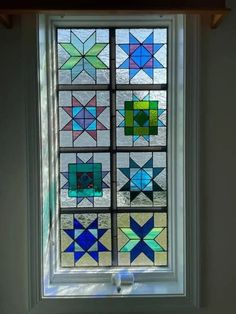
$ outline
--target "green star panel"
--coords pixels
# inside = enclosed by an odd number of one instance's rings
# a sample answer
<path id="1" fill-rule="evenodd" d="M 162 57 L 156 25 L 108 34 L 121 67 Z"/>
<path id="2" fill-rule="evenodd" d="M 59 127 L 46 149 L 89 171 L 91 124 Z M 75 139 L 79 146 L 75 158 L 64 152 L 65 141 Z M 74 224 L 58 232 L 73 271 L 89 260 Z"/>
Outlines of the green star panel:
<path id="1" fill-rule="evenodd" d="M 60 84 L 109 84 L 109 29 L 58 29 L 57 32 L 58 47 L 57 51 L 58 59 L 58 78 Z"/>
<path id="2" fill-rule="evenodd" d="M 167 266 L 167 213 L 149 213 L 141 212 L 139 213 L 123 213 L 117 215 L 118 237 L 118 266 L 146 266 L 148 265 L 153 266 Z"/>

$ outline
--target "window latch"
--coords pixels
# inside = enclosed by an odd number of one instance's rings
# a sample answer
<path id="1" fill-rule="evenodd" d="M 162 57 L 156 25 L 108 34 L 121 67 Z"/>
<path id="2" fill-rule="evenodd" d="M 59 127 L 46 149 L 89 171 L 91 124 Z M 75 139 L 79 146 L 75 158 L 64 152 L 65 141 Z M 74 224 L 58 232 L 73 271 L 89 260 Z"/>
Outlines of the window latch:
<path id="1" fill-rule="evenodd" d="M 118 294 L 121 290 L 122 286 L 133 285 L 134 281 L 134 277 L 133 273 L 129 272 L 118 272 L 120 273 L 113 274 L 111 280 L 112 280 L 112 284 L 116 286 Z"/>

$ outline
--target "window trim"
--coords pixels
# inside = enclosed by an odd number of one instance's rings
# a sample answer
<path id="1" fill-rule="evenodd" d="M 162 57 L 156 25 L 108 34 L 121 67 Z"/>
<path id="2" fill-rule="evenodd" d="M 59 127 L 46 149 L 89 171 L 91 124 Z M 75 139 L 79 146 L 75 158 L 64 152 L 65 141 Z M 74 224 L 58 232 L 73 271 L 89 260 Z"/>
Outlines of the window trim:
<path id="1" fill-rule="evenodd" d="M 199 18 L 195 16 L 186 18 L 187 28 L 186 37 L 187 41 L 186 52 L 186 61 L 189 66 L 186 70 L 186 102 L 186 130 L 190 131 L 186 133 L 186 148 L 190 148 L 185 152 L 186 164 L 186 174 L 191 173 L 191 177 L 186 175 L 186 196 L 185 205 L 193 210 L 186 212 L 186 217 L 190 224 L 188 224 L 186 242 L 186 293 L 183 293 L 179 296 L 167 294 L 163 296 L 158 295 L 158 304 L 161 305 L 161 309 L 171 307 L 171 304 L 176 305 L 197 305 L 199 302 L 199 247 L 198 232 L 199 228 L 198 209 L 198 157 L 199 153 L 198 136 L 198 113 L 199 91 Z M 28 181 L 35 184 L 29 184 L 28 189 L 28 212 L 29 224 L 28 237 L 29 241 L 28 245 L 29 251 L 29 291 L 30 295 L 29 300 L 29 308 L 33 309 L 38 304 L 48 302 L 41 296 L 42 280 L 42 276 L 43 270 L 39 262 L 43 253 L 41 250 L 42 244 L 40 239 L 42 235 L 40 228 L 41 210 L 42 202 L 40 198 L 40 193 L 42 189 L 39 185 L 41 174 L 39 170 L 42 160 L 39 158 L 40 154 L 40 133 L 39 118 L 40 114 L 37 99 L 40 101 L 46 96 L 47 92 L 46 87 L 41 85 L 42 90 L 39 94 L 40 90 L 37 85 L 37 66 L 34 66 L 30 77 L 28 78 L 29 82 L 33 77 L 34 86 L 33 91 L 26 95 L 27 111 L 27 130 L 30 130 L 27 135 L 28 145 L 28 162 L 29 166 Z M 34 25 L 34 29 L 29 33 L 25 30 L 30 19 L 25 17 L 23 23 L 23 33 L 25 41 L 33 39 L 32 52 L 34 56 L 38 46 L 35 34 L 38 24 L 36 20 L 32 18 Z M 40 68 L 41 76 L 45 83 L 46 78 L 44 69 Z M 168 297 L 168 307 L 165 303 L 165 297 Z M 34 61 L 31 57 L 30 62 L 35 65 Z M 40 16 L 40 19 L 45 19 L 45 16 Z M 29 52 L 27 52 L 25 57 L 29 56 Z M 34 100 L 32 106 L 31 96 Z M 29 63 L 27 57 L 25 62 Z M 41 40 L 44 35 L 41 33 Z M 191 62 L 187 61 L 191 58 Z M 45 58 L 45 55 L 40 57 Z M 191 80 L 187 79 L 190 76 Z"/>

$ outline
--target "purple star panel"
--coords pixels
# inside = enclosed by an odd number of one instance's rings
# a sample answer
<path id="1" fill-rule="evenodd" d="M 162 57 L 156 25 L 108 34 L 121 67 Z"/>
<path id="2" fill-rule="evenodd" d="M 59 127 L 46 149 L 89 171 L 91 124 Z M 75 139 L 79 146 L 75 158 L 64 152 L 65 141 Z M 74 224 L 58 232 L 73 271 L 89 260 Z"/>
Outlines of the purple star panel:
<path id="1" fill-rule="evenodd" d="M 110 106 L 109 91 L 61 91 L 59 94 L 59 113 L 60 147 L 83 147 L 106 146 L 110 146 Z"/>
<path id="2" fill-rule="evenodd" d="M 154 29 L 150 28 L 151 29 L 116 29 L 116 80 L 118 84 L 163 84 L 167 83 L 167 40 L 167 28 L 158 28 Z"/>
<path id="3" fill-rule="evenodd" d="M 138 208 L 143 207 L 164 207 L 167 205 L 166 178 L 166 152 L 154 152 L 156 153 L 148 152 L 133 152 L 131 153 L 117 153 L 117 207 L 134 207 Z"/>
<path id="4" fill-rule="evenodd" d="M 109 84 L 109 29 L 58 29 L 57 33 L 58 51 L 57 49 L 58 59 L 58 74 L 59 84 Z"/>
<path id="5" fill-rule="evenodd" d="M 87 208 L 91 207 L 98 208 L 100 207 L 105 208 L 110 208 L 110 157 L 109 153 L 60 153 L 60 206 L 63 208 Z"/>
<path id="6" fill-rule="evenodd" d="M 117 215 L 118 239 L 118 266 L 167 266 L 167 213 L 150 213 L 140 212 L 138 213 L 123 213 Z"/>
<path id="7" fill-rule="evenodd" d="M 117 91 L 116 96 L 116 118 L 117 130 L 116 134 L 117 146 L 166 146 L 166 117 L 167 113 L 166 98 L 166 91 Z M 137 132 L 132 134 L 125 132 L 125 128 L 127 128 L 127 125 L 139 127 L 138 126 L 142 125 L 141 133 L 145 126 L 149 126 L 152 119 L 155 122 L 151 124 L 155 126 L 153 134 L 148 134 L 149 132 L 147 134 L 138 134 Z M 155 101 L 157 104 L 157 108 L 152 108 L 152 110 L 148 107 L 149 110 L 142 109 L 141 105 L 139 110 L 132 108 L 127 111 L 127 104 L 132 101 L 138 104 L 138 102 L 145 104 L 148 102 L 150 104 Z M 150 131 L 150 127 L 147 129 Z"/>
<path id="8" fill-rule="evenodd" d="M 97 214 L 94 213 L 90 214 L 61 214 L 61 267 L 77 267 L 100 266 L 111 266 L 111 221 L 110 214 Z"/>

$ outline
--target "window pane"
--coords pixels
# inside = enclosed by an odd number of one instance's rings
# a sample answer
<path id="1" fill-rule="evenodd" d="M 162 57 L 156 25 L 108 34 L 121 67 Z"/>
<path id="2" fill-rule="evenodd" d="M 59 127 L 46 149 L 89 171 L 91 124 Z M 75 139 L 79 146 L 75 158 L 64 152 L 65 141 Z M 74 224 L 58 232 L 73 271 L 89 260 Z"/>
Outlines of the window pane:
<path id="1" fill-rule="evenodd" d="M 103 266 L 111 266 L 111 221 L 110 214 L 98 214 L 94 213 L 92 214 L 61 214 L 61 266 L 64 267 Z"/>
<path id="2" fill-rule="evenodd" d="M 110 106 L 109 91 L 61 91 L 59 94 L 59 119 L 60 141 L 60 147 L 83 147 L 106 146 L 110 146 Z"/>
<path id="3" fill-rule="evenodd" d="M 116 101 L 117 133 L 117 146 L 166 146 L 166 91 L 117 91 L 116 96 Z"/>
<path id="4" fill-rule="evenodd" d="M 167 28 L 161 28 L 153 29 L 151 28 L 147 29 L 141 28 L 143 29 L 117 29 L 116 32 L 116 80 L 118 84 L 165 84 L 167 81 L 166 77 L 167 75 Z"/>
<path id="5" fill-rule="evenodd" d="M 151 266 L 153 265 L 158 266 L 167 266 L 167 213 L 149 213 L 141 212 L 139 213 L 123 213 L 117 215 L 118 237 L 118 266 Z"/>
<path id="6" fill-rule="evenodd" d="M 130 153 L 117 153 L 117 201 L 118 207 L 150 207 L 165 207 L 167 202 L 166 181 L 166 153 L 162 152 L 158 153 L 146 152 L 144 153 L 132 152 Z"/>
<path id="7" fill-rule="evenodd" d="M 58 58 L 58 72 L 59 84 L 109 84 L 109 29 L 58 29 L 58 44 L 57 48 Z"/>
<path id="8" fill-rule="evenodd" d="M 167 61 L 167 28 L 119 29 L 110 29 L 61 28 L 57 30 L 58 90 L 58 126 L 59 168 L 60 173 L 58 198 L 60 226 L 60 267 L 113 266 L 167 266 L 167 167 L 166 163 L 167 125 L 167 87 L 166 83 Z M 153 86 L 153 84 L 164 84 L 160 86 Z M 153 147 L 158 147 L 154 153 Z"/>
<path id="9" fill-rule="evenodd" d="M 110 155 L 107 153 L 62 153 L 60 156 L 60 200 L 62 208 L 87 207 L 110 207 Z"/>

